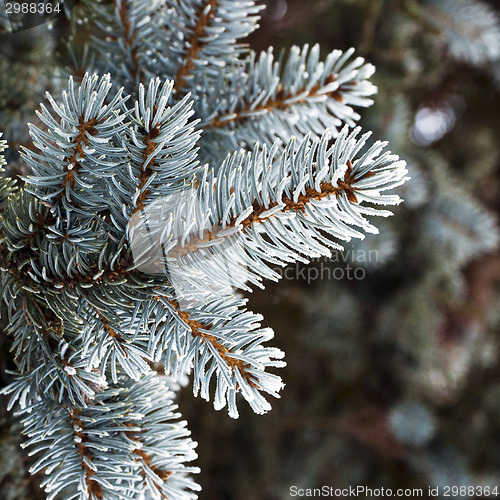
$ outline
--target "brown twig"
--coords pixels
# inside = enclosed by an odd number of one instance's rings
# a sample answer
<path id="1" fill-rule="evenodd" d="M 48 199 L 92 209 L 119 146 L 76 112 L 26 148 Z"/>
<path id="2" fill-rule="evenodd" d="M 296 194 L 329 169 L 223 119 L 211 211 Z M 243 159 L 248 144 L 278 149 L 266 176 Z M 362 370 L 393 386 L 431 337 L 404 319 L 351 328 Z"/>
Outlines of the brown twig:
<path id="1" fill-rule="evenodd" d="M 218 0 L 209 0 L 201 4 L 197 21 L 192 30 L 192 34 L 187 46 L 187 50 L 175 76 L 174 83 L 174 92 L 181 92 L 186 86 L 186 81 L 195 66 L 195 62 L 199 57 L 205 43 L 201 39 L 206 33 L 206 29 L 209 25 L 211 21 L 215 16 L 214 11 L 218 5 Z"/>
<path id="2" fill-rule="evenodd" d="M 217 337 L 207 332 L 208 330 L 212 329 L 213 325 L 200 322 L 192 318 L 188 312 L 181 310 L 179 304 L 175 300 L 156 297 L 158 301 L 166 300 L 177 312 L 184 323 L 188 326 L 191 331 L 191 335 L 196 338 L 201 338 L 204 343 L 209 342 L 215 349 L 221 358 L 233 372 L 237 370 L 245 381 L 252 387 L 257 387 L 256 378 L 247 371 L 251 365 L 231 356 L 231 351 L 218 340 Z"/>
<path id="3" fill-rule="evenodd" d="M 69 183 L 70 188 L 73 188 L 75 183 L 75 174 L 77 174 L 81 166 L 79 162 L 84 156 L 84 146 L 88 145 L 88 140 L 87 133 L 91 135 L 95 135 L 98 133 L 96 126 L 100 123 L 95 117 L 85 122 L 83 115 L 79 117 L 79 124 L 77 128 L 79 132 L 75 138 L 75 147 L 74 147 L 71 155 L 64 160 L 68 162 L 66 173 L 62 183 L 63 189 L 56 200 L 60 202 Z"/>
<path id="4" fill-rule="evenodd" d="M 281 201 L 283 205 L 281 212 L 304 212 L 307 204 L 314 200 L 319 200 L 331 195 L 339 196 L 344 192 L 351 203 L 358 203 L 355 192 L 357 189 L 353 184 L 361 179 L 372 176 L 372 171 L 357 179 L 352 176 L 352 163 L 348 159 L 347 164 L 348 167 L 343 179 L 337 181 L 337 185 L 327 182 L 321 183 L 320 192 L 311 187 L 306 189 L 305 193 L 299 196 L 296 202 L 284 195 Z M 244 233 L 253 223 L 263 223 L 271 217 L 275 217 L 275 215 L 262 217 L 263 213 L 278 205 L 277 201 L 272 202 L 267 206 L 261 205 L 258 200 L 254 200 L 253 205 L 253 211 L 244 219 L 239 223 L 242 227 Z M 169 256 L 176 257 L 182 256 L 197 250 L 200 243 L 207 243 L 217 238 L 218 230 L 210 231 L 206 230 L 201 237 L 196 237 L 183 247 L 177 247 L 169 251 Z M 227 227 L 234 227 L 237 218 L 233 217 L 228 225 L 221 230 L 226 230 Z"/>
<path id="5" fill-rule="evenodd" d="M 126 46 L 128 46 L 131 56 L 132 67 L 131 68 L 131 73 L 135 84 L 141 81 L 143 76 L 144 71 L 139 61 L 138 48 L 136 45 L 136 36 L 132 28 L 129 15 L 128 2 L 127 0 L 123 0 L 121 3 L 119 14 L 121 22 L 125 30 L 123 40 Z"/>

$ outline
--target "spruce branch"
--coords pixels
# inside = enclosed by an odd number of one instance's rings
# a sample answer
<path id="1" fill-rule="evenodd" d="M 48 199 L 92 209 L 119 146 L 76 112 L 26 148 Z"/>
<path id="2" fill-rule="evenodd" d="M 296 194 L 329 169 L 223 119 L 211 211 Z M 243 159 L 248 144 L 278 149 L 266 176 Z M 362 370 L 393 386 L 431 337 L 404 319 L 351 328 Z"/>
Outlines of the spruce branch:
<path id="1" fill-rule="evenodd" d="M 211 79 L 216 78 L 220 69 L 226 66 L 238 65 L 237 56 L 245 49 L 236 41 L 249 35 L 257 27 L 258 13 L 264 7 L 255 5 L 253 0 L 234 1 L 230 0 L 190 0 L 182 5 L 170 1 L 166 2 L 172 9 L 171 15 L 167 17 L 167 28 L 170 33 L 176 33 L 175 39 L 172 36 L 170 45 L 161 61 L 164 66 L 162 74 L 167 78 L 173 79 L 175 83 L 174 90 L 177 95 L 183 95 L 188 90 L 193 90 L 200 76 Z"/>
<path id="2" fill-rule="evenodd" d="M 199 235 L 191 227 L 173 242 L 167 238 L 160 242 L 167 251 L 165 260 L 181 269 L 197 270 L 195 279 L 182 275 L 187 284 L 184 300 L 193 300 L 194 293 L 200 291 L 199 276 L 202 271 L 221 287 L 229 281 L 233 287 L 248 289 L 247 280 L 261 287 L 262 278 L 277 279 L 278 275 L 270 266 L 327 255 L 334 249 L 342 248 L 336 241 L 364 237 L 360 229 L 369 233 L 376 233 L 377 229 L 365 216 L 389 216 L 389 212 L 368 205 L 393 205 L 401 203 L 399 196 L 383 194 L 407 181 L 405 163 L 396 156 L 383 151 L 386 144 L 379 141 L 365 148 L 369 133 L 358 139 L 360 128 L 350 132 L 346 127 L 330 146 L 328 133 L 320 139 L 306 138 L 298 143 L 293 137 L 281 152 L 279 142 L 270 148 L 257 146 L 253 152 L 242 151 L 230 155 L 218 169 L 206 167 L 198 185 L 197 201 L 200 207 Z M 183 210 L 183 204 L 179 204 L 177 220 Z M 184 203 L 192 205 L 192 198 L 188 197 Z"/>
<path id="3" fill-rule="evenodd" d="M 171 107 L 167 107 L 173 87 L 173 82 L 167 80 L 162 86 L 159 79 L 151 80 L 147 90 L 141 83 L 139 87 L 139 97 L 136 103 L 133 125 L 130 131 L 130 139 L 128 149 L 134 174 L 138 179 L 138 186 L 133 198 L 135 205 L 133 213 L 143 209 L 148 197 L 152 195 L 153 200 L 168 195 L 192 184 L 198 165 L 196 144 L 201 133 L 193 131 L 197 121 L 188 121 L 194 112 L 192 108 L 192 103 L 188 95 Z"/>
<path id="4" fill-rule="evenodd" d="M 330 53 L 324 61 L 320 61 L 318 44 L 310 48 L 306 44 L 303 48 L 293 47 L 287 55 L 283 52 L 276 61 L 272 49 L 257 55 L 252 53 L 244 70 L 236 71 L 228 78 L 221 78 L 216 89 L 219 93 L 207 92 L 206 102 L 202 102 L 201 113 L 203 117 L 200 125 L 205 132 L 201 139 L 208 141 L 224 141 L 224 147 L 231 149 L 253 146 L 257 142 L 271 145 L 278 137 L 285 141 L 291 136 L 303 137 L 311 131 L 321 135 L 327 127 L 334 138 L 345 124 L 353 126 L 360 116 L 352 107 L 366 107 L 372 104 L 371 96 L 376 92 L 376 88 L 369 80 L 375 69 L 371 64 L 365 64 L 362 57 L 352 59 L 353 49 L 344 52 L 337 50 Z"/>
<path id="5" fill-rule="evenodd" d="M 194 382 L 193 387 L 194 395 L 200 394 L 206 401 L 210 400 L 210 383 L 213 376 L 217 379 L 213 406 L 218 409 L 228 406 L 229 415 L 236 419 L 238 415 L 236 400 L 237 393 L 241 393 L 256 413 L 263 413 L 270 410 L 270 406 L 261 392 L 277 397 L 283 385 L 280 378 L 264 370 L 270 367 L 282 367 L 286 365 L 281 359 L 284 355 L 280 350 L 262 346 L 263 342 L 270 340 L 274 335 L 272 330 L 259 328 L 260 315 L 256 315 L 243 309 L 244 301 L 231 297 L 213 300 L 190 310 L 181 310 L 177 301 L 161 297 L 157 299 L 170 311 L 174 321 L 178 322 L 180 327 L 174 329 L 177 338 L 168 339 L 164 355 L 166 372 L 181 375 L 189 371 L 193 365 Z"/>
<path id="6" fill-rule="evenodd" d="M 186 52 L 180 63 L 174 79 L 175 83 L 175 90 L 177 91 L 186 87 L 186 79 L 195 66 L 195 61 L 201 57 L 199 53 L 203 47 L 203 43 L 200 39 L 204 36 L 208 35 L 208 30 L 210 22 L 215 16 L 214 11 L 218 6 L 220 0 L 209 0 L 200 4 L 196 22 L 192 28 L 192 34 L 186 44 Z"/>
<path id="7" fill-rule="evenodd" d="M 83 64 L 86 71 L 91 71 L 103 74 L 109 72 L 113 77 L 113 81 L 119 81 L 128 94 L 135 95 L 139 84 L 158 74 L 154 70 L 158 46 L 161 40 L 155 41 L 155 28 L 159 29 L 164 23 L 164 5 L 158 1 L 114 0 L 112 2 L 98 3 L 92 1 L 84 2 L 87 12 L 84 17 L 86 22 L 93 32 L 97 32 L 101 36 L 93 36 L 88 49 L 88 54 L 81 54 L 87 57 L 80 57 L 76 66 L 80 68 Z"/>
<path id="8" fill-rule="evenodd" d="M 184 500 L 196 498 L 192 492 L 200 488 L 185 474 L 197 472 L 197 468 L 183 465 L 196 457 L 194 450 L 196 444 L 191 441 L 184 422 L 178 420 L 177 408 L 172 402 L 173 395 L 163 378 L 150 373 L 138 383 L 130 383 L 130 379 L 121 376 L 118 383 L 100 393 L 100 403 L 81 408 L 64 405 L 55 405 L 50 399 L 42 398 L 22 408 L 24 431 L 29 439 L 23 446 L 33 448 L 30 454 L 40 456 L 32 468 L 32 473 L 44 469 L 48 476 L 42 484 L 50 499 L 61 496 L 73 499 L 84 497 L 92 500 L 111 499 L 137 499 L 149 494 L 153 498 L 176 498 Z"/>
<path id="9" fill-rule="evenodd" d="M 67 90 L 62 93 L 62 103 L 58 105 L 49 93 L 47 97 L 57 118 L 55 118 L 43 104 L 37 116 L 47 127 L 47 133 L 32 125 L 30 129 L 34 144 L 41 153 L 25 150 L 25 160 L 34 173 L 26 181 L 28 185 L 27 190 L 49 204 L 55 213 L 63 209 L 75 211 L 80 217 L 88 215 L 84 207 L 88 207 L 93 213 L 106 210 L 108 205 L 102 201 L 107 197 L 102 179 L 113 175 L 113 171 L 122 160 L 124 153 L 122 148 L 113 146 L 113 142 L 125 127 L 124 99 L 120 90 L 106 103 L 107 98 L 112 86 L 109 75 L 102 77 L 86 75 L 81 84 L 76 89 L 72 77 L 70 77 Z"/>

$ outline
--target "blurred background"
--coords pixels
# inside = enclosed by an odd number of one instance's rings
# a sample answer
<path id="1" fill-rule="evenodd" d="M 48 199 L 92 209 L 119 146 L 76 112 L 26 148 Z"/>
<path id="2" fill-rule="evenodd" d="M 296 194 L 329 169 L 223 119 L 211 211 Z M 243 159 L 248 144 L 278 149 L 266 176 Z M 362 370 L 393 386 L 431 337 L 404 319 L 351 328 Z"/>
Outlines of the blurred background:
<path id="1" fill-rule="evenodd" d="M 380 88 L 373 107 L 361 111 L 363 128 L 374 130 L 376 138 L 390 141 L 391 150 L 406 159 L 412 179 L 399 191 L 405 200 L 392 218 L 379 222 L 380 235 L 346 245 L 345 251 L 307 266 L 290 266 L 280 284 L 268 283 L 266 290 L 249 294 L 249 308 L 264 315 L 264 324 L 276 330 L 275 344 L 286 352 L 287 367 L 280 372 L 287 386 L 269 414 L 258 417 L 243 403 L 240 419 L 235 421 L 202 400 L 193 398 L 189 387 L 179 395 L 180 408 L 198 444 L 202 500 L 278 500 L 290 498 L 291 485 L 303 488 L 366 486 L 374 488 L 425 488 L 432 485 L 500 486 L 500 264 L 498 219 L 500 201 L 500 8 L 498 0 L 269 0 L 259 29 L 249 42 L 257 50 L 320 42 L 322 52 L 353 47 L 378 69 L 372 81 Z M 54 85 L 55 67 L 67 63 L 57 55 L 68 26 L 62 16 L 52 24 L 17 33 L 0 34 L 0 125 L 11 147 L 8 154 L 10 176 L 25 172 L 16 148 L 29 143 L 25 126 L 46 91 Z M 0 498 L 28 500 L 43 498 L 37 488 L 38 478 L 30 478 L 11 416 L 6 415 L 3 402 L 0 425 Z M 3 371 L 9 368 L 8 341 L 2 335 L 0 361 Z"/>

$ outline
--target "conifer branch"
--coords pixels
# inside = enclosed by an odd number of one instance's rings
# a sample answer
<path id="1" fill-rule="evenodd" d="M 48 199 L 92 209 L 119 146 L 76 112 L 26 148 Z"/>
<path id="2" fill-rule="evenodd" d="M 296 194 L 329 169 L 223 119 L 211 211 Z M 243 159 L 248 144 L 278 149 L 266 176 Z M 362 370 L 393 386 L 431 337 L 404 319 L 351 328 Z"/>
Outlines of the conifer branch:
<path id="1" fill-rule="evenodd" d="M 211 21 L 215 16 L 214 11 L 218 8 L 219 0 L 205 0 L 200 4 L 197 16 L 197 21 L 191 29 L 192 34 L 186 45 L 186 52 L 180 64 L 174 79 L 174 92 L 179 93 L 186 87 L 186 80 L 195 66 L 195 60 L 200 59 L 200 53 L 204 44 L 202 38 L 208 34 L 206 30 L 209 26 Z"/>
<path id="2" fill-rule="evenodd" d="M 130 55 L 131 68 L 130 71 L 132 79 L 136 86 L 143 80 L 144 73 L 144 69 L 141 64 L 139 58 L 139 52 L 137 42 L 137 35 L 134 30 L 130 19 L 129 4 L 129 0 L 115 0 L 117 5 L 117 9 L 119 9 L 119 16 L 123 29 L 123 44 L 127 47 L 127 51 Z"/>
<path id="3" fill-rule="evenodd" d="M 77 409 L 68 409 L 68 411 L 73 429 L 73 438 L 77 446 L 77 452 L 81 459 L 81 466 L 84 473 L 85 482 L 87 489 L 88 497 L 91 499 L 95 498 L 99 499 L 103 499 L 103 490 L 101 486 L 93 477 L 95 473 L 94 469 L 90 467 L 89 462 L 92 463 L 93 456 L 89 448 L 85 445 L 86 437 L 83 431 L 85 427 L 81 420 L 78 418 L 79 410 Z"/>
<path id="4" fill-rule="evenodd" d="M 320 135 L 328 128 L 334 138 L 345 124 L 353 126 L 360 116 L 354 108 L 370 106 L 373 102 L 370 97 L 376 92 L 376 87 L 368 81 L 374 71 L 373 65 L 365 63 L 362 57 L 352 58 L 354 50 L 331 52 L 324 61 L 319 61 L 319 46 L 310 48 L 306 45 L 301 49 L 294 46 L 287 55 L 283 54 L 276 61 L 271 49 L 258 55 L 252 53 L 246 64 L 245 70 L 235 70 L 226 77 L 221 77 L 216 85 L 202 99 L 203 118 L 200 126 L 204 131 L 202 138 L 202 153 L 205 142 L 217 141 L 222 143 L 221 150 L 245 148 L 251 150 L 256 142 L 271 146 L 278 137 L 285 142 L 292 136 L 303 138 L 310 132 Z M 213 163 L 218 163 L 222 159 L 212 154 L 207 158 Z"/>
<path id="5" fill-rule="evenodd" d="M 313 99 L 322 96 L 333 99 L 341 103 L 343 102 L 342 93 L 350 88 L 345 84 L 332 91 L 321 91 L 330 84 L 336 82 L 336 77 L 332 74 L 326 80 L 323 86 L 317 83 L 310 89 L 304 87 L 295 91 L 294 94 L 288 93 L 278 87 L 278 91 L 275 96 L 266 101 L 256 105 L 255 102 L 244 102 L 240 105 L 240 109 L 235 109 L 230 115 L 220 116 L 216 116 L 204 127 L 211 128 L 216 128 L 228 126 L 233 122 L 241 124 L 245 121 L 264 113 L 271 113 L 275 111 L 285 111 L 291 109 L 293 106 L 307 103 L 309 99 Z M 349 84 L 355 86 L 356 82 Z"/>
<path id="6" fill-rule="evenodd" d="M 198 168 L 196 143 L 200 134 L 194 131 L 195 122 L 188 121 L 193 114 L 192 103 L 187 96 L 171 107 L 167 106 L 173 89 L 173 82 L 167 81 L 163 83 L 158 79 L 153 79 L 147 88 L 141 84 L 139 88 L 139 98 L 135 108 L 133 127 L 130 132 L 129 150 L 136 185 L 130 187 L 130 199 L 123 200 L 129 205 L 131 197 L 134 205 L 131 209 L 131 216 L 142 210 L 153 192 L 155 197 L 166 196 L 188 187 L 192 184 L 194 174 Z M 123 221 L 125 226 L 129 221 Z"/>
<path id="7" fill-rule="evenodd" d="M 168 498 L 183 500 L 192 500 L 196 497 L 192 492 L 200 489 L 185 474 L 198 472 L 197 468 L 183 465 L 195 458 L 194 447 L 184 422 L 179 422 L 176 406 L 172 404 L 172 393 L 162 378 L 148 373 L 135 387 L 121 375 L 117 384 L 100 392 L 98 401 L 83 408 L 65 405 L 55 405 L 43 396 L 31 404 L 23 404 L 22 409 L 25 432 L 29 439 L 25 446 L 35 446 L 31 454 L 40 454 L 32 469 L 33 473 L 45 469 L 46 477 L 43 483 L 49 499 L 63 496 L 67 498 L 84 498 L 88 500 L 135 498 L 139 495 Z"/>
<path id="8" fill-rule="evenodd" d="M 75 137 L 75 146 L 71 152 L 71 156 L 65 158 L 66 164 L 62 185 L 62 189 L 55 201 L 55 203 L 59 203 L 65 195 L 71 202 L 68 195 L 70 191 L 74 189 L 75 183 L 75 175 L 78 175 L 81 168 L 79 161 L 84 157 L 84 146 L 89 146 L 87 134 L 94 136 L 98 133 L 96 126 L 100 123 L 95 117 L 85 121 L 84 115 L 80 115 L 78 118 L 78 125 L 77 127 L 78 133 Z"/>
<path id="9" fill-rule="evenodd" d="M 260 9 L 253 0 L 181 0 L 177 1 L 115 0 L 109 4 L 89 1 L 97 16 L 91 16 L 92 32 L 104 35 L 92 42 L 78 67 L 111 75 L 82 74 L 78 84 L 71 78 L 59 98 L 47 95 L 50 106 L 40 106 L 40 126 L 29 126 L 34 146 L 23 151 L 31 173 L 17 194 L 10 181 L 0 180 L 0 298 L 5 305 L 18 376 L 4 391 L 21 410 L 28 445 L 38 457 L 31 471 L 46 471 L 43 485 L 50 499 L 117 500 L 141 498 L 195 500 L 198 487 L 187 475 L 198 469 L 183 465 L 197 457 L 184 422 L 178 422 L 170 388 L 192 372 L 193 392 L 237 418 L 239 394 L 259 414 L 271 410 L 267 395 L 278 398 L 284 382 L 271 371 L 284 366 L 282 350 L 266 346 L 274 335 L 235 293 L 280 277 L 273 266 L 311 259 L 341 248 L 339 242 L 377 232 L 370 217 L 391 215 L 377 206 L 399 204 L 399 196 L 386 193 L 407 180 L 404 162 L 384 150 L 385 142 L 366 145 L 368 133 L 359 138 L 359 129 L 348 130 L 360 118 L 355 108 L 370 106 L 375 88 L 369 81 L 373 67 L 348 52 L 334 51 L 320 62 L 319 47 L 294 48 L 276 61 L 271 50 L 256 56 L 239 41 L 256 28 Z M 156 365 L 164 366 L 167 379 L 150 370 Z"/>
<path id="10" fill-rule="evenodd" d="M 398 157 L 382 150 L 386 144 L 378 142 L 364 149 L 369 133 L 358 139 L 359 128 L 349 133 L 347 127 L 330 147 L 327 134 L 320 140 L 311 141 L 307 138 L 297 145 L 293 138 L 286 146 L 284 153 L 280 154 L 278 142 L 271 149 L 256 147 L 253 152 L 242 151 L 229 156 L 216 171 L 206 169 L 198 188 L 198 201 L 202 218 L 199 223 L 200 231 L 182 235 L 181 242 L 172 247 L 172 242 L 161 240 L 158 243 L 169 249 L 165 260 L 175 259 L 180 269 L 193 266 L 197 273 L 210 266 L 206 273 L 221 286 L 230 281 L 233 286 L 247 290 L 246 280 L 259 286 L 263 278 L 276 279 L 276 275 L 265 262 L 282 265 L 300 259 L 329 255 L 331 250 L 340 248 L 337 239 L 348 241 L 353 237 L 364 238 L 356 226 L 366 232 L 376 232 L 376 228 L 366 219 L 365 215 L 389 216 L 390 212 L 366 206 L 363 202 L 392 205 L 400 202 L 399 197 L 381 193 L 405 182 L 406 169 Z M 237 258 L 238 252 L 246 252 L 243 260 Z M 224 239 L 226 243 L 221 251 L 217 250 Z M 196 289 L 195 282 L 189 285 Z M 181 203 L 179 213 L 184 210 Z M 185 203 L 192 203 L 189 197 Z"/>
<path id="11" fill-rule="evenodd" d="M 229 348 L 218 340 L 216 336 L 208 333 L 212 329 L 213 325 L 204 323 L 193 319 L 189 313 L 181 310 L 178 301 L 167 299 L 169 303 L 176 311 L 182 321 L 187 325 L 191 332 L 192 338 L 201 338 L 203 343 L 210 343 L 212 347 L 216 350 L 218 354 L 231 371 L 237 370 L 239 373 L 251 387 L 256 388 L 255 376 L 249 373 L 250 364 L 236 358 Z M 156 297 L 156 300 L 162 301 L 161 297 Z"/>

